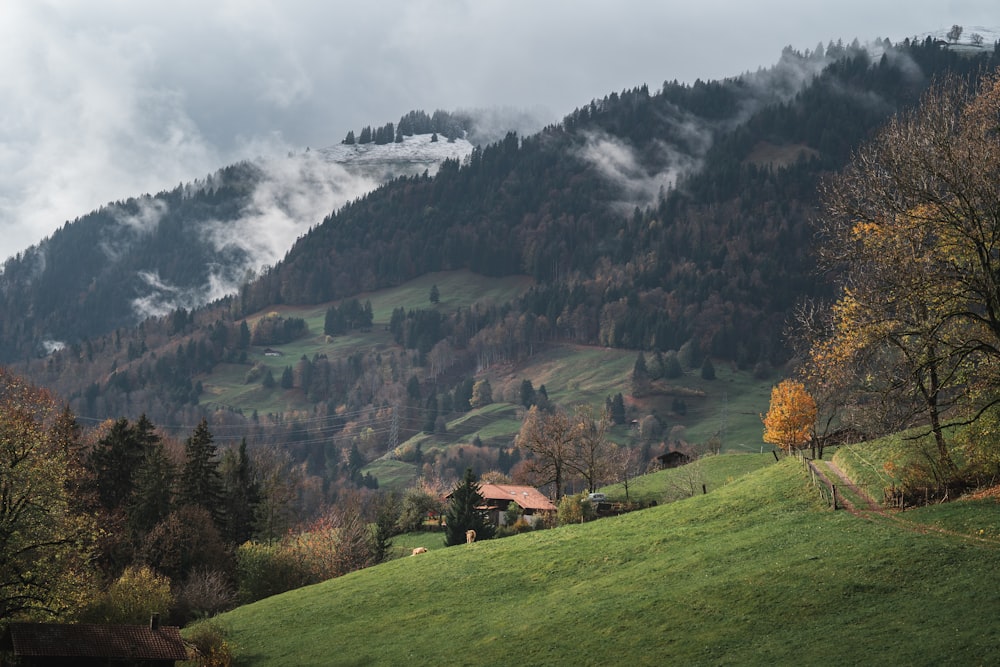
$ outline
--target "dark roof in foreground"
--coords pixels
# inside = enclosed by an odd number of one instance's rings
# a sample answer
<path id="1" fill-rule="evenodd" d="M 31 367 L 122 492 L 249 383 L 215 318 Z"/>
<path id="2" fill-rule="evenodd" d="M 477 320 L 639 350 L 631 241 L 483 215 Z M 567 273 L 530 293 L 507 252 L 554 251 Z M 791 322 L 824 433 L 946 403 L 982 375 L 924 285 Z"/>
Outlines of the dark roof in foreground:
<path id="1" fill-rule="evenodd" d="M 160 626 L 154 629 L 146 625 L 114 625 L 35 623 L 10 623 L 3 643 L 18 656 L 134 659 L 143 660 L 187 660 L 188 654 L 178 628 L 173 626 Z"/>

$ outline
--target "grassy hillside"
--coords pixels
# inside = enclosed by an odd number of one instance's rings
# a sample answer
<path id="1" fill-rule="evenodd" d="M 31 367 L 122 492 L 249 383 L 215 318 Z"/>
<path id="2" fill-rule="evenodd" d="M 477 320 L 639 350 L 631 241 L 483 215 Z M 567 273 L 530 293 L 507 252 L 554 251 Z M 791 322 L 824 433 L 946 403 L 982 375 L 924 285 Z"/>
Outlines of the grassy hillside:
<path id="1" fill-rule="evenodd" d="M 398 287 L 357 296 L 360 302 L 371 301 L 374 327 L 368 332 L 357 332 L 328 339 L 323 332 L 326 311 L 331 304 L 298 307 L 284 306 L 269 309 L 247 320 L 251 328 L 256 320 L 270 312 L 277 312 L 286 317 L 300 318 L 306 321 L 311 334 L 287 345 L 273 346 L 281 351 L 281 356 L 265 356 L 263 347 L 253 349 L 248 360 L 270 370 L 275 378 L 280 378 L 285 366 L 294 366 L 303 355 L 310 358 L 318 354 L 332 356 L 347 356 L 359 350 L 383 349 L 394 344 L 390 333 L 385 330 L 394 308 L 407 310 L 432 308 L 429 298 L 431 287 L 437 284 L 441 301 L 434 307 L 445 313 L 477 303 L 504 303 L 514 298 L 530 286 L 530 280 L 522 276 L 489 278 L 466 271 L 431 273 Z M 313 407 L 300 392 L 263 389 L 258 381 L 247 385 L 245 378 L 248 365 L 223 365 L 202 379 L 204 393 L 200 401 L 207 407 L 239 408 L 248 413 L 257 410 L 260 414 L 309 410 Z"/>
<path id="2" fill-rule="evenodd" d="M 241 665 L 654 664 L 992 664 L 1000 660 L 1000 631 L 991 612 L 1000 606 L 1000 592 L 992 583 L 1000 561 L 1000 544 L 995 539 L 921 531 L 908 524 L 829 511 L 810 488 L 799 462 L 789 459 L 740 478 L 707 495 L 614 518 L 408 557 L 235 610 L 216 619 L 235 644 Z M 910 520 L 950 523 L 940 510 L 929 508 Z M 979 501 L 978 511 L 995 522 L 996 502 Z"/>

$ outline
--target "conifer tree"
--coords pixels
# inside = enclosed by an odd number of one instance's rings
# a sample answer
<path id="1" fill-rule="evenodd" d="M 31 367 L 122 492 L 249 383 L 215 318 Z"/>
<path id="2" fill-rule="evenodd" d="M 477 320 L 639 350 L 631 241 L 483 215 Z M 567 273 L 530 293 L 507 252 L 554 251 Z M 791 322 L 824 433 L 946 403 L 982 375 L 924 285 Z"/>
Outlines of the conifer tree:
<path id="1" fill-rule="evenodd" d="M 520 391 L 521 404 L 527 409 L 534 405 L 536 398 L 536 392 L 530 379 L 524 379 L 521 384 Z"/>
<path id="2" fill-rule="evenodd" d="M 144 459 L 143 442 L 137 435 L 135 428 L 123 417 L 114 422 L 106 435 L 100 439 L 88 458 L 88 467 L 90 468 L 99 501 L 104 508 L 110 511 L 122 509 L 130 502 L 135 489 L 135 476 Z"/>
<path id="3" fill-rule="evenodd" d="M 640 352 L 637 357 L 633 367 L 631 383 L 632 387 L 632 394 L 635 396 L 644 396 L 649 390 L 650 379 L 644 354 Z"/>
<path id="4" fill-rule="evenodd" d="M 146 446 L 143 462 L 136 471 L 134 481 L 135 490 L 130 502 L 128 512 L 129 525 L 136 536 L 140 538 L 146 534 L 169 515 L 172 509 L 175 475 L 174 465 L 169 459 L 162 443 L 158 436 Z"/>
<path id="5" fill-rule="evenodd" d="M 208 428 L 206 419 L 202 420 L 185 443 L 185 452 L 186 458 L 181 477 L 179 505 L 201 507 L 210 513 L 216 526 L 222 527 L 224 514 L 223 505 L 224 492 L 222 479 L 219 469 L 219 461 L 212 435 Z"/>
<path id="6" fill-rule="evenodd" d="M 484 502 L 477 479 L 471 468 L 467 468 L 463 478 L 452 492 L 449 504 L 446 513 L 446 531 L 445 546 L 452 546 L 466 543 L 466 530 L 476 530 L 477 539 L 487 539 L 493 536 L 493 529 L 486 521 L 481 511 L 477 509 Z"/>
<path id="7" fill-rule="evenodd" d="M 620 425 L 625 424 L 626 420 L 626 411 L 622 394 L 619 391 L 613 398 L 611 402 L 611 408 L 610 413 L 613 423 Z"/>
<path id="8" fill-rule="evenodd" d="M 247 451 L 247 443 L 244 437 L 237 450 L 229 449 L 224 453 L 221 467 L 225 493 L 225 525 L 224 536 L 230 544 L 240 544 L 252 538 L 254 533 L 254 518 L 261 499 L 261 488 L 255 469 Z"/>

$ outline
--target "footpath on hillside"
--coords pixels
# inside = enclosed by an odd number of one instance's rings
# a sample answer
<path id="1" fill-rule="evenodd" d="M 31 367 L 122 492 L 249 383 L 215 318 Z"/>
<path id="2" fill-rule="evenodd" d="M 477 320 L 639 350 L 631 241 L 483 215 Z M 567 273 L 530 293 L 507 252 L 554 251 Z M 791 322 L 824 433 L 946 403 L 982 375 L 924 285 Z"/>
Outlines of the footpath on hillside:
<path id="1" fill-rule="evenodd" d="M 835 509 L 842 508 L 854 515 L 870 520 L 886 520 L 911 531 L 923 534 L 932 532 L 984 543 L 999 543 L 996 539 L 958 532 L 935 526 L 906 520 L 899 516 L 899 511 L 889 511 L 876 501 L 863 489 L 857 485 L 832 461 L 820 461 L 806 460 L 807 465 L 829 491 L 834 500 Z"/>

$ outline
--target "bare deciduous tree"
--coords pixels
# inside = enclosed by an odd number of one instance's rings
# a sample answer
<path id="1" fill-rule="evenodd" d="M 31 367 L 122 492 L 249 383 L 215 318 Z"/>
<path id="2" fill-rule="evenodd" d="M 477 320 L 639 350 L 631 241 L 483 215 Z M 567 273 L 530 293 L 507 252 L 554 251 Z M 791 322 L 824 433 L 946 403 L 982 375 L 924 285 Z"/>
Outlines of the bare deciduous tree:
<path id="1" fill-rule="evenodd" d="M 833 335 L 812 347 L 814 367 L 831 369 L 862 368 L 852 379 L 890 401 L 895 409 L 909 405 L 911 418 L 923 418 L 936 437 L 942 463 L 949 464 L 942 434 L 944 417 L 955 416 L 956 398 L 972 399 L 981 407 L 995 402 L 1000 353 L 1000 162 L 996 158 L 1000 148 L 996 119 L 1000 113 L 1000 80 L 995 74 L 982 79 L 976 88 L 955 75 L 939 81 L 927 92 L 918 108 L 892 119 L 872 142 L 858 151 L 851 164 L 825 191 L 827 208 L 821 227 L 821 252 L 827 268 L 839 270 L 842 295 L 833 308 Z"/>

